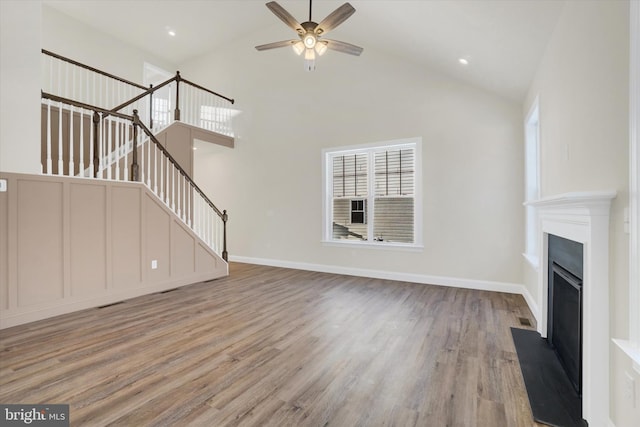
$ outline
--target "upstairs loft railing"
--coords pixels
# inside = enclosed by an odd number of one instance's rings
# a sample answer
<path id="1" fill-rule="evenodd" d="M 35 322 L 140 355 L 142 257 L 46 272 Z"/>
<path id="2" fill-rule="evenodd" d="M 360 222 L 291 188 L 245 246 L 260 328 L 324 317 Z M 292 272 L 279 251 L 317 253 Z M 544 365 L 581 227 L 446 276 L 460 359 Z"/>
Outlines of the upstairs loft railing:
<path id="1" fill-rule="evenodd" d="M 143 183 L 161 200 L 216 253 L 226 261 L 228 257 L 226 239 L 227 212 L 218 209 L 171 155 L 159 142 L 148 127 L 141 120 L 137 110 L 130 115 L 43 92 L 42 97 L 46 110 L 43 121 L 42 173 L 47 174 L 125 181 L 138 181 Z"/>
<path id="2" fill-rule="evenodd" d="M 91 105 L 110 111 L 121 112 L 131 116 L 136 109 L 143 123 L 147 124 L 148 128 L 157 131 L 177 120 L 178 121 L 231 137 L 235 137 L 234 120 L 239 111 L 233 108 L 234 100 L 185 79 L 177 71 L 175 76 L 160 84 L 147 87 L 43 49 L 42 54 L 42 86 L 45 93 Z"/>
<path id="3" fill-rule="evenodd" d="M 153 97 L 155 93 L 168 86 L 170 96 L 163 98 L 151 98 L 151 127 L 155 122 L 165 126 L 173 121 L 179 121 L 234 138 L 233 118 L 239 113 L 231 107 L 235 103 L 234 99 L 229 98 L 182 78 L 178 70 L 175 76 L 123 103 L 113 108 L 113 111 L 120 111 L 134 105 L 147 96 Z M 171 99 L 175 99 L 173 105 Z"/>
<path id="4" fill-rule="evenodd" d="M 43 49 L 42 54 L 42 91 L 47 93 L 104 109 L 110 110 L 115 106 L 126 102 L 144 92 L 149 88 L 139 84 Z M 134 108 L 145 115 L 148 124 L 153 100 L 149 96 L 120 111 L 125 114 L 132 115 Z"/>

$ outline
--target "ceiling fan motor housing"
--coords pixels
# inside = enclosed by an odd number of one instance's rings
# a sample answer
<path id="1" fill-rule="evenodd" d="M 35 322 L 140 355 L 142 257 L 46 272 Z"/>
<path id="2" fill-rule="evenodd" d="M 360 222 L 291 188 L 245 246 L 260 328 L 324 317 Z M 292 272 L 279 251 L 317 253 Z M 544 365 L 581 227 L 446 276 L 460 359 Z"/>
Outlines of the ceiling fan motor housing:
<path id="1" fill-rule="evenodd" d="M 331 49 L 352 55 L 358 56 L 362 52 L 362 48 L 351 44 L 334 40 L 320 40 L 321 36 L 339 25 L 354 13 L 355 9 L 347 2 L 334 11 L 318 24 L 311 19 L 311 0 L 309 6 L 309 20 L 302 23 L 300 23 L 288 12 L 275 1 L 271 1 L 265 5 L 280 19 L 291 28 L 295 30 L 300 38 L 300 41 L 292 40 L 271 43 L 264 45 L 256 46 L 257 51 L 291 46 L 297 55 L 299 55 L 305 52 L 305 70 L 312 71 L 315 67 L 316 52 L 319 55 L 323 55 L 327 49 Z"/>

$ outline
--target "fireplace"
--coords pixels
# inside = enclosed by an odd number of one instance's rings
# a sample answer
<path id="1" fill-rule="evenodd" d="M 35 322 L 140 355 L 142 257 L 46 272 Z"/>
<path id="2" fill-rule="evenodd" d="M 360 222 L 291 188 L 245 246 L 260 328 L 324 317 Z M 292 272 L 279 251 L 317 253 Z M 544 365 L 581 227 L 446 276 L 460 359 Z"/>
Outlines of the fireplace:
<path id="1" fill-rule="evenodd" d="M 535 207 L 538 214 L 540 259 L 536 300 L 540 305 L 530 304 L 537 320 L 538 332 L 545 338 L 558 333 L 554 329 L 555 318 L 550 320 L 550 312 L 554 300 L 570 298 L 563 293 L 568 292 L 576 305 L 580 307 L 582 337 L 579 344 L 572 342 L 566 345 L 576 348 L 581 355 L 581 369 L 577 368 L 575 363 L 570 360 L 565 364 L 574 366 L 564 370 L 578 371 L 574 378 L 582 398 L 582 417 L 591 425 L 603 426 L 609 423 L 609 351 L 611 340 L 609 329 L 609 220 L 611 201 L 616 195 L 616 191 L 600 191 L 561 194 L 526 203 L 526 205 Z M 576 272 L 572 266 L 549 258 L 549 241 L 553 242 L 558 237 L 582 246 L 581 271 Z M 553 281 L 557 274 L 564 280 L 557 291 L 566 296 L 554 296 Z M 576 331 L 576 326 L 566 326 L 567 322 L 563 319 L 557 327 L 569 327 Z"/>
<path id="2" fill-rule="evenodd" d="M 583 329 L 582 325 L 583 319 L 582 289 L 583 283 L 583 245 L 579 243 L 553 235 L 548 235 L 548 291 L 547 340 L 554 350 L 567 376 L 576 392 L 581 396 L 582 388 L 582 361 Z"/>

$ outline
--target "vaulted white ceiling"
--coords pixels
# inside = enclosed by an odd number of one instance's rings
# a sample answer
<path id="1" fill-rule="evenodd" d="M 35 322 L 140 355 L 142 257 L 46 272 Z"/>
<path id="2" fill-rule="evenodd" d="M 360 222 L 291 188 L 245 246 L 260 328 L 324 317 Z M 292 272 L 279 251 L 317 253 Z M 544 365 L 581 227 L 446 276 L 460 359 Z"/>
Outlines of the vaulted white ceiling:
<path id="1" fill-rule="evenodd" d="M 377 49 L 432 70 L 448 74 L 516 101 L 522 100 L 531 81 L 564 4 L 562 0 L 350 0 L 357 12 L 330 34 L 330 38 L 346 41 L 363 47 L 365 56 L 368 49 Z M 219 48 L 225 44 L 251 34 L 258 44 L 294 38 L 295 34 L 265 7 L 263 0 L 46 0 L 44 3 L 89 25 L 178 65 Z M 313 4 L 313 20 L 319 22 L 345 1 L 338 0 L 315 0 Z M 308 19 L 309 1 L 278 0 L 280 4 L 301 22 Z M 468 59 L 469 64 L 463 67 L 458 61 L 459 57 Z M 175 37 L 167 35 L 168 28 L 177 32 Z M 330 72 L 324 69 L 315 72 Z"/>

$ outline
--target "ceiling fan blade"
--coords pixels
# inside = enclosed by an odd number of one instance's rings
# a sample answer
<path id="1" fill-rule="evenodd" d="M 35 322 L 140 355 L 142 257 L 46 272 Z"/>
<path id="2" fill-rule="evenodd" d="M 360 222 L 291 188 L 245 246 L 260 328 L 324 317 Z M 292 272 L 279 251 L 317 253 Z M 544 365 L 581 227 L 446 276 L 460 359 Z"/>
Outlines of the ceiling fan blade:
<path id="1" fill-rule="evenodd" d="M 259 51 L 284 47 L 291 46 L 296 43 L 301 41 L 299 40 L 287 40 L 285 41 L 280 41 L 266 44 L 257 46 L 255 48 Z"/>
<path id="2" fill-rule="evenodd" d="M 335 28 L 351 16 L 355 12 L 355 8 L 348 3 L 346 3 L 341 6 L 335 10 L 323 20 L 319 23 L 315 30 L 316 34 L 321 34 L 326 33 L 330 31 Z"/>
<path id="3" fill-rule="evenodd" d="M 270 2 L 266 3 L 267 8 L 269 8 L 273 14 L 274 14 L 290 27 L 299 33 L 304 33 L 304 30 L 301 25 L 294 17 L 275 1 Z"/>
<path id="4" fill-rule="evenodd" d="M 325 43 L 329 49 L 352 55 L 358 56 L 363 52 L 363 48 L 352 44 L 340 41 L 334 40 L 322 39 L 320 43 Z"/>

